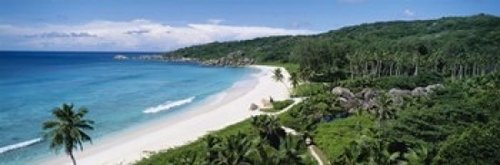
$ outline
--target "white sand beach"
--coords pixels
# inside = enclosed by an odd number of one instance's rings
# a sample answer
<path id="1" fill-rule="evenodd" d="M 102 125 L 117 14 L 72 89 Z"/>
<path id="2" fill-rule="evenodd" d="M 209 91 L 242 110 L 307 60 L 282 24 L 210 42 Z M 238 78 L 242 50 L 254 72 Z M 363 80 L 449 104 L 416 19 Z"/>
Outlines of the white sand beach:
<path id="1" fill-rule="evenodd" d="M 158 151 L 182 145 L 199 138 L 211 131 L 218 130 L 248 118 L 259 113 L 259 111 L 251 111 L 249 106 L 253 103 L 262 106 L 261 100 L 271 97 L 276 100 L 281 100 L 289 97 L 288 90 L 283 83 L 274 81 L 272 77 L 273 71 L 276 67 L 254 65 L 253 68 L 261 69 L 261 73 L 255 74 L 255 80 L 251 83 L 236 85 L 229 89 L 214 103 L 209 100 L 190 111 L 167 118 L 162 121 L 156 121 L 145 127 L 121 134 L 113 135 L 112 137 L 97 141 L 92 145 L 87 145 L 82 152 L 75 150 L 75 156 L 78 164 L 82 165 L 119 164 L 130 164 L 140 159 L 146 155 L 145 151 Z M 57 164 L 71 164 L 71 160 L 64 153 L 60 153 L 56 158 L 52 158 L 36 163 L 48 164 L 52 165 Z M 284 78 L 288 83 L 289 75 L 284 68 L 282 68 Z"/>

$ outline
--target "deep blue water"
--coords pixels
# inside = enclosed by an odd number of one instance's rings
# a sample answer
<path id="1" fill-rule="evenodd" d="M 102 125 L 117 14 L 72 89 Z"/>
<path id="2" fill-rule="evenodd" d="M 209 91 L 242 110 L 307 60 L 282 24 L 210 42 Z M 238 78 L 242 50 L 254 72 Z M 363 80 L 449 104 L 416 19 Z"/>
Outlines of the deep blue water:
<path id="1" fill-rule="evenodd" d="M 25 164 L 31 161 L 46 157 L 52 154 L 48 148 L 48 140 L 40 140 L 44 133 L 40 125 L 51 118 L 51 110 L 63 103 L 73 102 L 76 108 L 84 106 L 90 110 L 87 118 L 95 120 L 95 130 L 90 132 L 94 139 L 103 137 L 157 119 L 185 111 L 189 105 L 198 103 L 209 96 L 227 89 L 238 80 L 244 79 L 254 71 L 249 69 L 239 68 L 212 68 L 183 63 L 174 63 L 155 61 L 117 61 L 112 59 L 115 54 L 122 54 L 133 56 L 145 53 L 50 52 L 0 52 L 0 164 Z"/>

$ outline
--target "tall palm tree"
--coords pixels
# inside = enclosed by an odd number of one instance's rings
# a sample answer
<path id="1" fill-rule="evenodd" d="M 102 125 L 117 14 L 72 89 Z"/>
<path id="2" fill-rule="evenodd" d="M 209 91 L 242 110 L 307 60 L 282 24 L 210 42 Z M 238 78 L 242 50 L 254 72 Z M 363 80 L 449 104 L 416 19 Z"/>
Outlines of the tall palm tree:
<path id="1" fill-rule="evenodd" d="M 83 150 L 83 146 L 82 143 L 88 141 L 92 143 L 91 137 L 86 133 L 82 130 L 93 130 L 94 121 L 82 118 L 89 112 L 85 107 L 80 107 L 76 113 L 73 109 L 73 104 L 66 104 L 66 103 L 61 106 L 53 109 L 52 113 L 55 119 L 47 121 L 43 123 L 43 130 L 50 130 L 45 134 L 45 138 L 51 138 L 50 148 L 56 150 L 56 152 L 63 148 L 66 154 L 70 156 L 74 165 L 77 165 L 73 154 L 73 149 L 78 149 Z"/>
<path id="2" fill-rule="evenodd" d="M 273 73 L 273 79 L 276 81 L 282 82 L 284 78 L 283 73 L 282 75 L 282 70 L 280 68 L 276 68 Z"/>
<path id="3" fill-rule="evenodd" d="M 284 86 L 289 90 L 290 90 L 284 81 L 285 81 L 284 76 L 282 72 L 281 68 L 276 68 L 273 73 L 273 77 L 272 77 L 275 81 L 283 83 Z"/>

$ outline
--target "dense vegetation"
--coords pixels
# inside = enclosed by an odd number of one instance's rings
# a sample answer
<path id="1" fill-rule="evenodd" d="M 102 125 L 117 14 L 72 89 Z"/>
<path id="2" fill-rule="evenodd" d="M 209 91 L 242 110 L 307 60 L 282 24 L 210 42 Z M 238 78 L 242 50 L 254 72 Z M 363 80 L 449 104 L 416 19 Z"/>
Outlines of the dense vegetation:
<path id="1" fill-rule="evenodd" d="M 162 164 L 176 161 L 180 159 L 193 160 L 182 155 L 196 155 L 196 161 L 186 164 L 213 164 L 215 160 L 237 160 L 226 164 L 246 163 L 251 164 L 309 164 L 313 162 L 299 155 L 307 155 L 299 137 L 285 135 L 280 126 L 284 125 L 312 137 L 313 144 L 323 151 L 332 164 L 500 164 L 500 135 L 498 126 L 500 122 L 500 73 L 497 71 L 500 61 L 500 18 L 495 16 L 481 14 L 468 17 L 450 17 L 434 20 L 382 22 L 348 27 L 313 36 L 279 37 L 258 38 L 253 40 L 210 44 L 190 47 L 171 52 L 165 55 L 206 58 L 221 57 L 235 51 L 243 51 L 245 56 L 254 58 L 261 63 L 279 63 L 294 67 L 295 85 L 293 95 L 307 98 L 278 117 L 257 117 L 236 126 L 244 133 L 237 133 L 235 126 L 217 132 L 203 139 L 188 145 L 143 160 L 138 164 Z M 390 92 L 396 89 L 419 89 L 436 83 L 439 87 L 422 94 L 410 94 L 398 95 Z M 221 150 L 228 150 L 244 156 L 236 157 Z M 283 148 L 281 144 L 292 144 L 293 147 Z M 247 149 L 233 148 L 234 143 Z M 294 142 L 287 142 L 287 138 L 297 138 Z M 272 157 L 256 154 L 255 150 Z M 286 156 L 277 156 L 282 152 L 290 154 Z M 232 130 L 231 134 L 222 133 L 228 130 Z M 292 162 L 284 162 L 280 159 L 288 159 Z M 218 146 L 219 151 L 209 146 Z M 210 144 L 215 140 L 218 145 Z M 348 89 L 334 88 L 340 86 Z M 296 148 L 293 153 L 290 148 Z"/>
<path id="2" fill-rule="evenodd" d="M 181 164 L 262 164 L 266 165 L 281 164 L 298 164 L 311 164 L 312 160 L 307 154 L 302 136 L 297 136 L 287 135 L 276 118 L 271 116 L 257 116 L 252 118 L 230 126 L 222 130 L 210 134 L 187 145 L 172 149 L 156 154 L 152 153 L 151 157 L 141 160 L 135 164 L 170 164 L 174 165 Z"/>
<path id="3" fill-rule="evenodd" d="M 313 80 L 330 82 L 349 77 L 372 76 L 379 77 L 389 75 L 416 75 L 422 72 L 433 72 L 442 74 L 448 77 L 459 77 L 483 75 L 498 68 L 500 46 L 500 18 L 495 16 L 480 14 L 468 17 L 449 17 L 435 20 L 382 22 L 342 28 L 325 33 L 311 36 L 290 36 L 259 38 L 252 40 L 229 42 L 220 42 L 184 48 L 164 55 L 171 56 L 207 58 L 223 57 L 235 51 L 242 51 L 245 56 L 255 58 L 257 62 L 262 63 L 272 62 L 295 63 L 300 65 L 300 70 L 308 74 L 302 76 L 311 76 Z"/>

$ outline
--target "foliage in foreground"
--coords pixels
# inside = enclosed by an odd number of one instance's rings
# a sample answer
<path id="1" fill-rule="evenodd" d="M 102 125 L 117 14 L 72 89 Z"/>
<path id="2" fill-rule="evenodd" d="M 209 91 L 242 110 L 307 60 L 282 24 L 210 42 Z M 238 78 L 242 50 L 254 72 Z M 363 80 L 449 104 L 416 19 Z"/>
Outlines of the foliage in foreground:
<path id="1" fill-rule="evenodd" d="M 310 164 L 311 160 L 306 154 L 305 144 L 301 136 L 293 136 L 287 135 L 281 127 L 276 118 L 267 116 L 258 116 L 244 121 L 208 135 L 190 144 L 173 149 L 167 150 L 166 152 L 154 153 L 149 158 L 145 158 L 135 164 L 270 164 L 294 164 L 298 165 L 303 164 Z"/>

